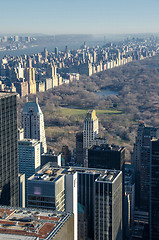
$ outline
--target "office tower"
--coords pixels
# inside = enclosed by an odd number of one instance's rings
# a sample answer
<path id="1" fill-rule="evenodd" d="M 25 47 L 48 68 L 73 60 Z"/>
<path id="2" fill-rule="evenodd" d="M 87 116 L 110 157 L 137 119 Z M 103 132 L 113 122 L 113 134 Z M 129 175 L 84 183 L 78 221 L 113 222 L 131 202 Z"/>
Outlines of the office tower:
<path id="1" fill-rule="evenodd" d="M 28 188 L 27 179 L 39 170 L 41 166 L 40 149 L 40 143 L 38 140 L 34 139 L 23 139 L 25 140 L 18 141 L 18 159 L 19 173 L 21 174 L 25 174 L 25 201 L 27 207 L 27 198 Z"/>
<path id="2" fill-rule="evenodd" d="M 19 206 L 19 200 L 18 167 L 18 148 L 17 129 L 18 131 L 17 124 L 17 103 L 16 94 L 3 92 L 0 92 L 0 204 L 2 205 Z"/>
<path id="3" fill-rule="evenodd" d="M 119 229 L 119 235 L 117 239 L 121 239 L 122 233 L 122 173 L 119 171 L 84 168 L 69 167 L 71 168 L 63 170 L 63 174 L 65 174 L 66 188 L 66 211 L 73 211 L 74 215 L 74 222 L 75 240 L 80 239 L 78 240 L 91 239 L 96 239 L 97 232 L 102 231 L 102 226 L 104 231 L 109 228 L 110 229 L 109 233 L 111 236 L 110 232 L 114 231 L 114 235 Z M 101 193 L 95 192 L 97 188 L 96 182 L 99 177 L 107 179 L 107 183 L 113 182 L 114 184 L 112 187 L 112 196 L 114 201 L 111 201 L 111 194 L 106 196 L 104 191 L 102 194 L 102 191 L 106 188 L 102 185 L 100 192 Z M 106 212 L 107 212 L 107 218 L 105 222 L 102 217 L 106 217 Z M 114 223 L 116 230 L 112 226 L 112 230 L 110 225 Z M 120 174 L 119 180 L 120 181 L 116 180 Z M 104 216 L 101 216 L 103 212 L 104 212 Z M 110 239 L 114 239 L 116 238 L 108 238 Z M 73 192 L 71 191 L 73 187 Z M 117 214 L 114 213 L 115 210 Z M 73 206 L 73 209 L 70 207 Z M 110 221 L 107 220 L 110 219 Z"/>
<path id="4" fill-rule="evenodd" d="M 92 169 L 79 167 L 55 168 L 52 163 L 47 163 L 41 170 L 28 179 L 28 205 L 32 207 L 53 209 L 57 209 L 60 205 L 62 212 L 65 207 L 66 212 L 74 212 L 74 239 L 77 240 L 95 239 L 95 232 L 98 236 L 98 233 L 105 234 L 105 229 L 109 229 L 108 231 L 109 239 L 121 239 L 122 233 L 122 223 L 121 225 L 122 217 L 122 175 L 121 171 L 111 170 Z M 99 180 L 100 176 L 104 183 Z M 100 192 L 97 191 L 101 185 Z M 106 221 L 102 221 L 104 217 Z M 102 226 L 98 226 L 100 222 Z M 109 191 L 105 192 L 107 188 Z"/>
<path id="5" fill-rule="evenodd" d="M 39 140 L 41 144 L 41 154 L 47 152 L 47 148 L 45 135 L 44 122 L 44 117 L 40 107 L 38 103 L 38 98 L 36 98 L 36 102 L 26 102 L 26 103 L 21 114 L 21 125 L 24 130 L 24 138 L 35 139 Z"/>
<path id="6" fill-rule="evenodd" d="M 135 204 L 136 206 L 146 210 L 150 209 L 149 208 L 149 188 L 150 168 L 150 144 L 152 137 L 156 137 L 156 135 L 157 129 L 153 127 L 146 127 L 143 121 L 139 125 L 136 138 L 136 143 L 135 141 L 133 152 L 132 159 L 135 171 Z"/>
<path id="7" fill-rule="evenodd" d="M 56 46 L 55 51 L 55 55 L 57 58 L 59 53 L 58 52 L 58 48 Z"/>
<path id="8" fill-rule="evenodd" d="M 80 240 L 85 239 L 93 239 L 94 235 L 94 183 L 96 175 L 92 171 L 88 172 L 85 168 L 82 173 L 79 168 L 79 172 L 78 170 L 74 173 L 72 181 L 73 183 L 73 211 L 74 215 L 75 227 L 76 239 Z M 66 174 L 66 179 L 69 178 L 69 171 L 71 174 L 71 168 Z M 68 193 L 67 188 L 66 187 L 66 197 Z M 69 195 L 71 195 L 70 192 Z M 73 168 L 72 171 L 74 170 Z"/>
<path id="9" fill-rule="evenodd" d="M 61 151 L 62 157 L 65 161 L 65 165 L 69 165 L 69 164 L 71 161 L 71 152 L 68 147 L 69 146 L 63 146 Z"/>
<path id="10" fill-rule="evenodd" d="M 135 189 L 134 168 L 132 164 L 128 162 L 127 161 L 124 165 L 124 180 L 125 192 L 127 196 L 129 204 L 129 211 L 128 222 L 128 226 L 129 228 L 132 227 L 134 219 L 135 202 Z"/>
<path id="11" fill-rule="evenodd" d="M 25 240 L 23 239 L 32 240 L 44 239 L 51 240 L 74 240 L 74 217 L 72 213 L 60 212 L 52 211 L 52 212 L 45 210 L 39 210 L 35 211 L 35 209 L 21 208 L 9 208 L 1 207 L 0 210 L 1 215 L 0 224 L 1 228 L 0 229 L 0 239 L 9 240 L 13 239 L 18 240 Z"/>
<path id="12" fill-rule="evenodd" d="M 47 48 L 44 48 L 44 52 L 43 53 L 45 60 L 47 60 L 48 54 Z"/>
<path id="13" fill-rule="evenodd" d="M 122 240 L 122 173 L 117 171 L 108 171 L 104 174 L 99 176 L 95 181 L 95 191 L 94 195 L 95 199 L 95 208 L 94 213 L 95 211 L 94 231 L 95 229 L 94 235 L 94 239 L 99 240 L 111 239 L 112 240 Z"/>
<path id="14" fill-rule="evenodd" d="M 41 167 L 42 167 L 49 162 L 51 162 L 54 166 L 55 167 L 60 167 L 65 165 L 65 161 L 61 158 L 61 153 L 57 154 L 54 153 L 54 150 L 53 152 L 45 153 L 44 152 L 41 156 Z"/>
<path id="15" fill-rule="evenodd" d="M 150 162 L 150 240 L 158 240 L 159 238 L 159 139 L 153 139 L 151 142 Z"/>
<path id="16" fill-rule="evenodd" d="M 60 171 L 59 171 L 48 169 L 45 165 L 39 172 L 32 176 L 28 179 L 28 207 L 35 208 L 35 207 L 40 209 L 40 208 L 44 209 L 60 211 L 65 211 L 65 178 L 63 174 L 62 176 Z"/>
<path id="17" fill-rule="evenodd" d="M 111 146 L 107 144 L 106 144 L 99 145 L 94 145 L 89 149 L 88 150 L 88 167 L 93 168 L 110 169 L 123 170 L 123 166 L 125 161 L 125 148 L 123 147 L 117 146 L 113 144 Z"/>
<path id="18" fill-rule="evenodd" d="M 35 69 L 31 67 L 27 68 L 26 68 L 24 72 L 25 79 L 28 83 L 28 92 L 31 94 L 36 94 L 36 89 L 35 74 Z"/>
<path id="19" fill-rule="evenodd" d="M 109 169 L 121 170 L 123 171 L 122 188 L 123 186 L 122 193 L 123 191 L 122 200 L 123 207 L 122 205 L 123 212 L 123 216 L 122 218 L 124 229 L 127 222 L 127 219 L 125 219 L 125 211 L 124 213 L 125 208 L 124 203 L 125 199 L 124 180 L 124 172 L 125 152 L 125 148 L 123 147 L 117 146 L 113 144 L 111 146 L 107 144 L 103 144 L 99 146 L 98 145 L 94 145 L 89 149 L 88 150 L 88 167 L 92 168 Z M 125 235 L 126 231 L 122 234 Z"/>
<path id="20" fill-rule="evenodd" d="M 84 166 L 83 155 L 83 132 L 78 132 L 76 135 L 76 163 L 82 166 Z"/>
<path id="21" fill-rule="evenodd" d="M 84 121 L 84 125 L 83 138 L 83 151 L 85 164 L 87 167 L 88 163 L 88 148 L 89 148 L 93 145 L 94 141 L 94 139 L 98 137 L 98 127 L 98 118 L 97 118 L 95 110 L 88 112 Z"/>

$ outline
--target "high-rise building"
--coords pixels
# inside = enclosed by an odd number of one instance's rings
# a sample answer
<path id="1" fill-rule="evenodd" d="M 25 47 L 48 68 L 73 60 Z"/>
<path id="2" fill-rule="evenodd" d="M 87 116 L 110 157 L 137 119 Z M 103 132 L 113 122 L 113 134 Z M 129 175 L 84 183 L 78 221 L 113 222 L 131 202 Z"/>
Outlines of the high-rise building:
<path id="1" fill-rule="evenodd" d="M 125 148 L 123 147 L 117 146 L 113 144 L 111 146 L 107 144 L 106 144 L 99 145 L 94 145 L 89 149 L 88 150 L 88 167 L 92 168 L 109 169 L 123 170 L 123 166 L 125 161 Z"/>
<path id="2" fill-rule="evenodd" d="M 0 92 L 0 204 L 2 205 L 19 206 L 19 196 L 18 163 L 18 138 L 17 134 L 18 130 L 17 125 L 17 103 L 16 94 L 10 93 Z"/>
<path id="3" fill-rule="evenodd" d="M 149 192 L 150 186 L 149 187 L 150 180 L 149 182 L 150 174 L 150 144 L 152 137 L 156 137 L 157 131 L 157 129 L 153 127 L 146 127 L 143 121 L 139 125 L 136 138 L 136 141 L 134 145 L 133 153 L 132 158 L 135 171 L 135 205 L 145 210 L 149 210 Z"/>
<path id="4" fill-rule="evenodd" d="M 85 166 L 88 166 L 88 148 L 90 148 L 94 143 L 94 139 L 98 137 L 98 133 L 99 129 L 98 124 L 98 118 L 97 118 L 95 110 L 88 112 L 84 121 L 84 125 L 83 138 L 83 152 L 84 156 Z"/>
<path id="5" fill-rule="evenodd" d="M 95 211 L 94 232 L 94 239 L 99 240 L 111 239 L 112 240 L 122 240 L 122 173 L 117 171 L 108 171 L 104 174 L 99 176 L 95 181 L 95 191 L 94 195 L 95 199 L 95 206 L 94 213 Z"/>
<path id="6" fill-rule="evenodd" d="M 122 235 L 122 175 L 121 171 L 113 170 L 106 170 L 77 167 L 59 168 L 54 168 L 52 163 L 47 163 L 41 170 L 28 179 L 28 205 L 33 207 L 58 210 L 59 207 L 63 211 L 72 212 L 74 213 L 74 240 L 99 239 L 106 239 L 106 235 L 110 239 L 121 239 Z"/>
<path id="7" fill-rule="evenodd" d="M 84 166 L 83 157 L 83 132 L 78 132 L 76 135 L 76 163 L 82 166 Z"/>
<path id="8" fill-rule="evenodd" d="M 132 164 L 128 162 L 127 161 L 124 165 L 124 180 L 125 192 L 127 196 L 128 199 L 129 197 L 128 205 L 129 203 L 129 210 L 128 221 L 128 225 L 129 229 L 132 227 L 134 219 L 135 202 L 135 190 L 134 173 L 134 168 Z"/>
<path id="9" fill-rule="evenodd" d="M 122 218 L 124 229 L 127 222 L 127 220 L 125 217 L 125 210 L 124 203 L 125 199 L 124 180 L 124 172 L 125 152 L 125 148 L 121 146 L 117 146 L 113 144 L 111 146 L 107 144 L 103 144 L 99 145 L 94 145 L 90 148 L 88 150 L 88 167 L 92 168 L 107 169 L 112 169 L 124 171 L 123 172 L 122 178 L 123 176 L 122 183 L 122 200 L 123 208 L 122 206 L 123 216 Z"/>
<path id="10" fill-rule="evenodd" d="M 37 173 L 29 178 L 28 181 L 28 207 L 35 208 L 51 210 L 61 211 L 65 211 L 65 179 L 64 175 L 62 175 L 60 171 L 52 170 L 47 168 L 47 164 Z"/>
<path id="11" fill-rule="evenodd" d="M 69 164 L 71 161 L 71 151 L 70 151 L 68 146 L 66 145 L 67 146 L 63 146 L 61 150 L 61 155 L 65 162 L 65 165 L 69 165 Z"/>
<path id="12" fill-rule="evenodd" d="M 27 202 L 28 186 L 27 179 L 34 174 L 39 170 L 41 166 L 40 149 L 40 143 L 38 140 L 32 139 L 23 139 L 25 140 L 18 141 L 18 157 L 19 173 L 21 174 L 25 174 L 25 202 L 27 207 Z"/>
<path id="13" fill-rule="evenodd" d="M 26 102 L 26 103 L 21 114 L 21 125 L 24 130 L 24 138 L 32 139 L 36 139 L 40 141 L 41 145 L 41 154 L 47 152 L 47 148 L 46 141 L 44 125 L 44 117 L 40 107 L 38 103 L 38 99 L 36 97 L 36 102 Z"/>
<path id="14" fill-rule="evenodd" d="M 55 56 L 58 57 L 59 51 L 58 53 L 58 49 L 59 48 L 55 47 Z"/>
<path id="15" fill-rule="evenodd" d="M 35 69 L 31 67 L 27 68 L 26 68 L 24 72 L 25 78 L 25 79 L 28 83 L 28 92 L 31 94 L 36 94 L 36 88 L 35 73 Z"/>
<path id="16" fill-rule="evenodd" d="M 150 240 L 158 240 L 159 238 L 159 139 L 153 139 L 151 142 L 150 161 Z"/>
<path id="17" fill-rule="evenodd" d="M 48 51 L 47 48 L 44 48 L 43 56 L 45 59 L 46 61 L 47 59 L 48 55 Z"/>

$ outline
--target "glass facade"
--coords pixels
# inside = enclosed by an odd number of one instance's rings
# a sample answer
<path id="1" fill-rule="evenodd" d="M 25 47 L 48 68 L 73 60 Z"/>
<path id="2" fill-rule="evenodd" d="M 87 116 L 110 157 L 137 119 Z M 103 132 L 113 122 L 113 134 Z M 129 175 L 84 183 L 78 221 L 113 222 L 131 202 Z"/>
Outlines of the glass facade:
<path id="1" fill-rule="evenodd" d="M 18 169 L 18 159 L 17 136 L 17 103 L 16 94 L 4 93 L 0 93 L 0 204 L 2 205 L 19 206 L 19 190 Z"/>

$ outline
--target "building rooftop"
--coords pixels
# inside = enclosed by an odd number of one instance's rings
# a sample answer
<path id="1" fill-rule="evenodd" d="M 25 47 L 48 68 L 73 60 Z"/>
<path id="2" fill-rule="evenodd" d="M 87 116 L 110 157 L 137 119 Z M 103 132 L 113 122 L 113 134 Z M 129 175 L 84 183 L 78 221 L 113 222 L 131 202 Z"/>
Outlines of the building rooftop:
<path id="1" fill-rule="evenodd" d="M 61 174 L 63 170 L 62 168 L 57 168 L 53 167 L 53 163 L 51 168 L 50 166 L 49 168 L 49 166 L 47 163 L 43 168 L 29 178 L 28 180 L 42 181 L 46 181 L 50 182 L 50 181 L 52 182 L 57 180 L 57 178 L 59 178 L 63 175 Z"/>
<path id="2" fill-rule="evenodd" d="M 35 139 L 26 139 L 28 138 L 18 141 L 18 144 L 23 145 L 35 146 L 36 145 L 40 143 L 40 141 Z"/>
<path id="3" fill-rule="evenodd" d="M 121 171 L 113 170 L 106 170 L 104 174 L 103 175 L 101 174 L 96 180 L 96 182 L 102 182 L 113 183 L 116 178 L 121 174 L 122 174 Z"/>
<path id="4" fill-rule="evenodd" d="M 36 97 L 36 102 L 26 102 L 22 111 L 22 113 L 28 113 L 26 114 L 34 112 L 37 113 L 42 114 L 41 108 L 40 107 L 38 103 L 38 99 Z"/>
<path id="5" fill-rule="evenodd" d="M 112 170 L 100 169 L 90 168 L 76 167 L 72 167 L 58 168 L 54 167 L 52 163 L 50 162 L 47 164 L 40 170 L 35 174 L 30 177 L 29 180 L 48 181 L 55 181 L 64 175 L 72 175 L 76 173 L 76 172 L 81 173 L 90 174 L 98 174 L 99 178 L 100 176 L 101 181 L 107 181 L 112 182 L 118 175 L 122 171 Z"/>
<path id="6" fill-rule="evenodd" d="M 0 91 L 0 98 L 3 98 L 11 96 L 18 95 L 16 93 L 6 92 L 4 91 Z"/>
<path id="7" fill-rule="evenodd" d="M 0 238 L 1 240 L 4 236 L 4 239 L 16 239 L 21 240 L 25 239 L 29 240 L 36 239 L 52 239 L 55 235 L 69 218 L 72 214 L 73 213 L 58 212 L 52 211 L 52 212 L 44 210 L 44 211 L 40 209 L 41 210 L 15 208 L 11 208 L 0 206 Z"/>
<path id="8" fill-rule="evenodd" d="M 123 150 L 125 148 L 123 147 L 118 145 L 112 144 L 113 145 L 106 144 L 103 144 L 99 145 L 94 145 L 90 148 L 91 150 L 104 151 L 118 151 L 119 152 Z"/>
<path id="9" fill-rule="evenodd" d="M 86 119 L 91 120 L 96 120 L 97 119 L 96 112 L 95 110 L 92 110 L 87 112 L 85 120 L 88 120 Z"/>

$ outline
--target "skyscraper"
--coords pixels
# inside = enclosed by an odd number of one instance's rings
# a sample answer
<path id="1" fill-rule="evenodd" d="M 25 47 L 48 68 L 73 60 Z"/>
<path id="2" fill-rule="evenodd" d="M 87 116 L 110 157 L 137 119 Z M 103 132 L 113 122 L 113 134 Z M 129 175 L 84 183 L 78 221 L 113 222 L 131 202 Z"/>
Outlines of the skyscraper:
<path id="1" fill-rule="evenodd" d="M 18 157 L 19 173 L 21 174 L 25 174 L 25 203 L 27 207 L 27 200 L 28 188 L 28 184 L 27 179 L 34 174 L 39 170 L 41 166 L 40 149 L 40 143 L 38 140 L 32 139 L 24 139 L 20 141 L 18 141 Z"/>
<path id="2" fill-rule="evenodd" d="M 95 211 L 94 232 L 94 239 L 99 240 L 103 240 L 107 239 L 114 240 L 122 240 L 122 173 L 118 171 L 108 171 L 104 174 L 99 176 L 95 181 L 95 208 L 94 213 Z"/>
<path id="3" fill-rule="evenodd" d="M 84 165 L 83 160 L 83 132 L 78 132 L 76 135 L 76 163 L 81 165 L 82 166 Z"/>
<path id="4" fill-rule="evenodd" d="M 16 94 L 10 93 L 0 92 L 0 204 L 3 205 L 18 206 L 19 204 L 19 189 L 18 184 L 19 186 L 18 173 L 18 153 L 17 130 L 17 105 Z"/>
<path id="5" fill-rule="evenodd" d="M 150 240 L 158 240 L 159 238 L 159 139 L 153 139 L 151 142 L 150 164 Z"/>
<path id="6" fill-rule="evenodd" d="M 98 145 L 94 145 L 89 149 L 88 150 L 88 167 L 93 168 L 110 169 L 123 170 L 123 166 L 125 161 L 125 148 L 123 147 L 117 146 L 113 144 L 111 146 L 107 144 L 101 144 L 100 146 Z"/>
<path id="7" fill-rule="evenodd" d="M 132 158 L 135 171 L 135 203 L 137 207 L 140 207 L 146 210 L 150 209 L 149 208 L 149 191 L 150 165 L 150 144 L 152 137 L 156 137 L 157 131 L 157 129 L 153 127 L 146 127 L 143 121 L 139 125 L 136 138 L 136 141 L 134 145 L 133 153 Z"/>
<path id="8" fill-rule="evenodd" d="M 99 239 L 121 240 L 122 234 L 122 172 L 115 170 L 93 169 L 80 167 L 54 168 L 52 163 L 48 163 L 39 171 L 28 180 L 28 201 L 30 207 L 34 207 L 60 210 L 61 211 L 74 212 L 74 240 Z"/>
<path id="9" fill-rule="evenodd" d="M 44 117 L 40 107 L 38 103 L 38 99 L 36 97 L 36 102 L 27 102 L 25 105 L 21 114 L 21 125 L 24 130 L 24 138 L 32 139 L 36 139 L 40 141 L 41 145 L 41 154 L 47 152 L 46 140 L 45 136 L 44 123 Z"/>
<path id="10" fill-rule="evenodd" d="M 95 138 L 98 137 L 98 133 L 99 129 L 98 124 L 98 118 L 97 118 L 95 110 L 93 110 L 88 112 L 84 121 L 84 125 L 83 138 L 83 150 L 85 165 L 86 167 L 88 164 L 88 148 L 89 148 L 93 145 L 94 141 Z"/>
<path id="11" fill-rule="evenodd" d="M 27 68 L 26 67 L 24 74 L 25 72 L 24 76 L 25 74 L 25 79 L 28 83 L 28 92 L 31 94 L 36 94 L 36 88 L 35 73 L 35 69 L 31 67 Z"/>

